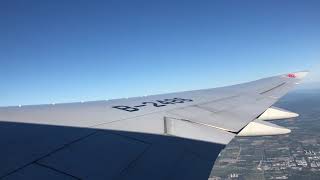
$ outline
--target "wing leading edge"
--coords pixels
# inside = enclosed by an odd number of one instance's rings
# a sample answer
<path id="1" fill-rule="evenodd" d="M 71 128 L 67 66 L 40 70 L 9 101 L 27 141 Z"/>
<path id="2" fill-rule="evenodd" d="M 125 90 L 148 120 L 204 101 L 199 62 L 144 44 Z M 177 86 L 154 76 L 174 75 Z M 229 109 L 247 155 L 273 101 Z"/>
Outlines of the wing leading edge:
<path id="1" fill-rule="evenodd" d="M 204 179 L 208 177 L 212 166 L 221 149 L 237 135 L 267 135 L 287 133 L 286 129 L 262 121 L 278 117 L 283 118 L 295 117 L 298 115 L 271 106 L 297 84 L 308 72 L 302 71 L 263 79 L 247 83 L 226 87 L 160 95 L 116 100 L 78 103 L 0 108 L 0 132 L 1 138 L 0 145 L 7 148 L 0 150 L 0 177 L 16 179 L 22 176 L 39 177 L 45 176 L 81 179 L 128 179 L 132 178 L 147 179 Z M 255 132 L 256 128 L 263 132 Z"/>

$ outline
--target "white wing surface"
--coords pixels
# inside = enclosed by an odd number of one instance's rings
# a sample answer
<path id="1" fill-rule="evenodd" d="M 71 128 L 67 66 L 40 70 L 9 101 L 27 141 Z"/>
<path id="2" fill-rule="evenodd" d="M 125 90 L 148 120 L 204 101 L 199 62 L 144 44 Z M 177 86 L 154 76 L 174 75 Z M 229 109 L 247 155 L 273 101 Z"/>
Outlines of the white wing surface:
<path id="1" fill-rule="evenodd" d="M 207 179 L 213 164 L 221 150 L 237 135 L 247 136 L 284 134 L 291 131 L 263 120 L 296 117 L 297 114 L 277 108 L 271 106 L 301 80 L 308 73 L 304 71 L 262 79 L 247 83 L 226 87 L 133 98 L 104 101 L 77 103 L 12 107 L 0 107 L 0 178 L 7 179 Z"/>

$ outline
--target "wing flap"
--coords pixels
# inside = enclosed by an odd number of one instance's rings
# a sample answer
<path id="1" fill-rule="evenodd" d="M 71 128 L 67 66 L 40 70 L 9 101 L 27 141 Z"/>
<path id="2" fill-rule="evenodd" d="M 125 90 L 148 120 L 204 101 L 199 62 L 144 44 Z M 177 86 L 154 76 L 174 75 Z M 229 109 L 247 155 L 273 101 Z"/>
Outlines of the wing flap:
<path id="1" fill-rule="evenodd" d="M 174 117 L 170 117 L 169 114 L 162 113 L 160 114 L 153 114 L 117 122 L 109 123 L 94 127 L 100 129 L 105 129 L 121 131 L 134 132 L 146 133 L 150 134 L 167 135 L 196 140 L 214 143 L 223 144 L 227 144 L 231 141 L 235 134 L 226 131 L 220 128 L 207 125 L 183 119 L 179 119 Z"/>
<path id="2" fill-rule="evenodd" d="M 203 141 L 214 143 L 225 144 L 227 144 L 234 138 L 235 134 L 213 127 L 202 124 L 175 118 L 165 117 L 164 121 L 165 133 L 165 134 L 191 139 Z"/>
<path id="3" fill-rule="evenodd" d="M 183 119 L 223 129 L 227 131 L 235 132 L 239 132 L 243 127 L 256 118 L 264 111 L 274 103 L 274 99 L 257 94 L 253 94 L 250 96 L 246 94 L 241 94 L 223 101 L 214 101 L 203 104 L 176 109 L 168 112 L 172 116 Z"/>

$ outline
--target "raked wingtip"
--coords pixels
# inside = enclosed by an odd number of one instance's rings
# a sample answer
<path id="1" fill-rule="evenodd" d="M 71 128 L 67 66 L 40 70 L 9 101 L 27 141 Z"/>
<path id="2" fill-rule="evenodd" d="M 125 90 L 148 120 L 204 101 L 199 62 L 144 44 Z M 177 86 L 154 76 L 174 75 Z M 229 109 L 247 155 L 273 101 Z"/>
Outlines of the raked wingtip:
<path id="1" fill-rule="evenodd" d="M 290 73 L 286 75 L 287 77 L 292 78 L 302 79 L 306 76 L 308 76 L 306 75 L 310 72 L 306 70 L 304 71 L 302 71 Z"/>

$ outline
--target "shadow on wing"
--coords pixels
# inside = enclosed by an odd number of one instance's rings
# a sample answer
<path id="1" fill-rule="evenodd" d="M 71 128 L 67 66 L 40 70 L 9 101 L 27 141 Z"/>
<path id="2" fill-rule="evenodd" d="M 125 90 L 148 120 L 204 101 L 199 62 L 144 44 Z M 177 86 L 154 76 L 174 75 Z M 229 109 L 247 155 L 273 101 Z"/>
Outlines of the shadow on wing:
<path id="1" fill-rule="evenodd" d="M 205 179 L 207 180 L 214 162 L 224 145 L 202 142 L 174 137 L 130 132 L 84 128 L 20 123 L 8 122 L 0 121 L 0 178 L 7 179 L 119 179 L 187 179 Z"/>

